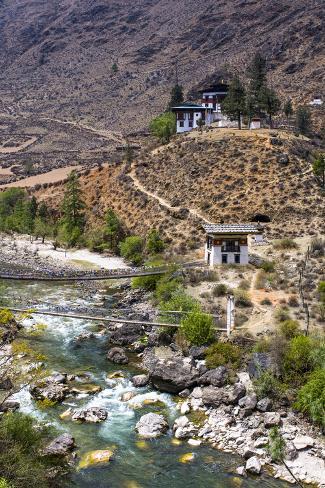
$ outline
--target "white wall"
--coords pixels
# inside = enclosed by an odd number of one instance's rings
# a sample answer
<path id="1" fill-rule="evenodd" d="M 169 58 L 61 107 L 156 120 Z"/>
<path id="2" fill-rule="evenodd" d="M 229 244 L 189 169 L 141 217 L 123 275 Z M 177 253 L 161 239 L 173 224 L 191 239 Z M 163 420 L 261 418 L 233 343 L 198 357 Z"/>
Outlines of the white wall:
<path id="1" fill-rule="evenodd" d="M 212 246 L 211 250 L 207 250 L 207 243 L 205 246 L 205 261 L 208 262 L 208 253 L 210 253 L 210 265 L 211 267 L 222 264 L 222 254 L 227 254 L 228 258 L 228 264 L 235 264 L 235 255 L 240 254 L 240 264 L 245 265 L 249 263 L 248 246 L 246 245 L 240 245 L 240 249 L 241 249 L 240 253 L 232 253 L 230 252 L 226 253 L 222 253 L 221 246 Z"/>

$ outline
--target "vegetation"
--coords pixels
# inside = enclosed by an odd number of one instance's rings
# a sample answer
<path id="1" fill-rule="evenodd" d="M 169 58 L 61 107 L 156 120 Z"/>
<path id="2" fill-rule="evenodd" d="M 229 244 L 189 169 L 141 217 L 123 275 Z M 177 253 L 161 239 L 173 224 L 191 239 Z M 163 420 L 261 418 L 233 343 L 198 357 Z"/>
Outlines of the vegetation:
<path id="1" fill-rule="evenodd" d="M 228 290 L 226 285 L 221 283 L 219 283 L 213 287 L 212 293 L 214 297 L 219 297 L 224 296 L 227 294 L 227 290 Z"/>
<path id="2" fill-rule="evenodd" d="M 308 107 L 304 106 L 300 106 L 297 108 L 296 115 L 296 127 L 299 132 L 304 135 L 308 135 L 310 133 L 311 129 L 311 115 L 310 110 Z"/>
<path id="3" fill-rule="evenodd" d="M 263 371 L 258 378 L 254 380 L 254 384 L 257 396 L 260 399 L 267 397 L 271 398 L 276 399 L 280 398 L 285 389 L 283 385 L 279 379 L 275 375 L 268 371 Z"/>
<path id="4" fill-rule="evenodd" d="M 184 100 L 183 87 L 181 86 L 178 83 L 174 85 L 171 91 L 169 104 L 168 105 L 168 110 L 169 110 L 174 106 L 180 105 L 180 104 L 184 102 Z"/>
<path id="5" fill-rule="evenodd" d="M 321 154 L 320 154 L 313 164 L 313 169 L 314 173 L 319 180 L 322 188 L 325 189 L 325 153 Z"/>
<path id="6" fill-rule="evenodd" d="M 308 380 L 304 386 L 299 390 L 297 400 L 295 406 L 296 408 L 309 416 L 311 420 L 325 428 L 325 368 L 315 370 L 310 376 Z"/>
<path id="7" fill-rule="evenodd" d="M 161 238 L 157 230 L 155 229 L 151 229 L 148 234 L 147 236 L 146 243 L 146 250 L 149 255 L 153 255 L 158 254 L 164 251 L 165 247 L 165 243 L 164 242 Z"/>
<path id="8" fill-rule="evenodd" d="M 170 314 L 167 312 L 173 311 L 177 311 L 191 313 L 196 313 L 201 312 L 201 307 L 198 301 L 193 298 L 186 293 L 182 287 L 177 287 L 177 289 L 173 292 L 168 301 L 159 303 L 160 315 L 161 319 L 165 322 L 172 323 L 178 323 L 180 318 L 177 314 Z M 180 314 L 181 318 L 184 314 Z"/>
<path id="9" fill-rule="evenodd" d="M 297 243 L 292 239 L 288 238 L 285 238 L 278 240 L 273 243 L 273 247 L 278 250 L 284 250 L 293 249 L 297 249 L 298 247 Z"/>
<path id="10" fill-rule="evenodd" d="M 80 186 L 79 182 L 79 178 L 76 171 L 74 170 L 69 175 L 63 200 L 62 207 L 62 217 L 60 221 L 60 232 L 61 240 L 69 246 L 74 246 L 79 240 L 83 232 L 85 224 L 85 218 L 84 211 L 85 205 L 82 199 Z"/>
<path id="11" fill-rule="evenodd" d="M 235 369 L 239 368 L 241 357 L 241 352 L 238 346 L 235 345 L 230 342 L 223 343 L 221 342 L 216 342 L 209 347 L 206 354 L 206 363 L 207 367 L 212 369 L 223 365 L 227 365 Z"/>
<path id="12" fill-rule="evenodd" d="M 121 256 L 135 265 L 139 265 L 142 264 L 143 260 L 144 241 L 142 237 L 136 236 L 130 236 L 120 243 L 119 246 Z"/>
<path id="13" fill-rule="evenodd" d="M 249 295 L 246 290 L 238 289 L 234 291 L 235 300 L 235 304 L 239 307 L 251 307 L 252 305 L 252 303 Z"/>
<path id="14" fill-rule="evenodd" d="M 299 335 L 300 329 L 299 323 L 296 321 L 291 319 L 287 319 L 287 320 L 281 322 L 279 328 L 282 335 L 287 339 L 291 339 Z"/>
<path id="15" fill-rule="evenodd" d="M 174 113 L 170 112 L 166 112 L 153 119 L 150 124 L 150 129 L 153 134 L 164 144 L 169 142 L 172 135 L 176 133 L 176 117 Z"/>
<path id="16" fill-rule="evenodd" d="M 283 111 L 288 121 L 293 114 L 293 110 L 292 103 L 291 99 L 289 99 L 284 103 L 283 110 Z"/>
<path id="17" fill-rule="evenodd" d="M 5 414 L 0 421 L 0 470 L 1 482 L 3 487 L 28 488 L 32 485 L 36 488 L 43 488 L 59 486 L 59 479 L 51 479 L 49 471 L 53 467 L 61 473 L 64 468 L 65 472 L 67 467 L 64 459 L 42 456 L 41 450 L 54 434 L 46 427 L 39 425 L 35 428 L 32 419 L 25 415 L 18 413 Z"/>
<path id="18" fill-rule="evenodd" d="M 185 337 L 189 342 L 192 345 L 200 346 L 208 343 L 212 340 L 214 336 L 213 319 L 211 315 L 196 311 L 192 312 L 186 317 L 181 321 L 181 329 Z"/>
<path id="19" fill-rule="evenodd" d="M 229 116 L 230 120 L 238 120 L 238 128 L 241 129 L 241 121 L 246 109 L 246 94 L 245 89 L 240 80 L 236 75 L 230 84 L 228 93 L 226 97 L 222 103 L 222 112 Z"/>

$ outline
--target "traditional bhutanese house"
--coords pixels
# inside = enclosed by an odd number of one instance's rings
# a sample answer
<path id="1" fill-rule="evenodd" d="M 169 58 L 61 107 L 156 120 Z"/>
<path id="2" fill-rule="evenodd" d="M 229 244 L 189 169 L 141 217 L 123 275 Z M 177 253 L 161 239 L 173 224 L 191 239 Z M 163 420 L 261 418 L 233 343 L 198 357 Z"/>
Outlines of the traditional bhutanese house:
<path id="1" fill-rule="evenodd" d="M 223 83 L 218 83 L 220 84 L 213 85 L 202 90 L 200 90 L 201 96 L 201 100 L 202 106 L 213 109 L 213 121 L 216 122 L 218 127 L 228 127 L 235 126 L 238 124 L 231 121 L 226 115 L 222 114 L 221 105 L 222 102 L 227 95 L 229 89 L 228 85 Z"/>
<path id="2" fill-rule="evenodd" d="M 205 260 L 209 266 L 212 266 L 220 264 L 228 264 L 232 263 L 239 264 L 248 264 L 249 260 L 249 256 L 248 252 L 249 248 L 249 237 L 253 235 L 256 242 L 262 240 L 262 227 L 258 224 L 242 224 L 207 224 L 202 226 L 206 232 L 207 236 L 205 248 Z"/>
<path id="3" fill-rule="evenodd" d="M 177 133 L 181 133 L 190 131 L 198 127 L 198 122 L 201 118 L 205 125 L 209 125 L 212 121 L 212 109 L 203 107 L 200 105 L 193 103 L 184 102 L 181 105 L 172 107 L 172 111 L 176 114 L 177 126 Z"/>
<path id="4" fill-rule="evenodd" d="M 253 117 L 250 122 L 250 127 L 248 128 L 253 129 L 260 129 L 261 127 L 261 119 L 258 117 Z"/>

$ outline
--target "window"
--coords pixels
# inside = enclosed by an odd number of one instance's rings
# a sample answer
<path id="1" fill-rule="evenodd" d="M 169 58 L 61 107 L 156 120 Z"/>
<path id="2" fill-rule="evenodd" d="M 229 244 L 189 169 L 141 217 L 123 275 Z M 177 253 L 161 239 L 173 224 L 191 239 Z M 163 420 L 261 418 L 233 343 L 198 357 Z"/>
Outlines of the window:
<path id="1" fill-rule="evenodd" d="M 179 121 L 179 125 L 180 127 L 184 127 L 184 121 Z"/>
<path id="2" fill-rule="evenodd" d="M 189 127 L 193 128 L 191 127 L 193 127 L 193 120 L 189 120 L 189 125 L 188 123 Z"/>
<path id="3" fill-rule="evenodd" d="M 235 256 L 235 262 L 236 264 L 240 264 L 240 255 L 239 254 L 235 254 L 234 258 Z"/>
<path id="4" fill-rule="evenodd" d="M 228 255 L 226 254 L 222 254 L 222 264 L 227 264 L 228 262 Z"/>
<path id="5" fill-rule="evenodd" d="M 212 248 L 213 242 L 213 238 L 211 236 L 207 236 L 207 248 L 210 249 Z"/>

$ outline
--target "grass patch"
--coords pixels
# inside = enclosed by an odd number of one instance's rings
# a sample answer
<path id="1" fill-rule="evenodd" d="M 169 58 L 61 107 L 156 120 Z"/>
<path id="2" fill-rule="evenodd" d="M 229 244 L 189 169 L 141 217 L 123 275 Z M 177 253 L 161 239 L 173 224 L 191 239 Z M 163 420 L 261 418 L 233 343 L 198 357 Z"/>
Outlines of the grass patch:
<path id="1" fill-rule="evenodd" d="M 273 245 L 274 249 L 281 250 L 298 249 L 298 245 L 293 239 L 287 238 L 283 238 L 285 239 L 282 239 L 274 241 Z"/>

